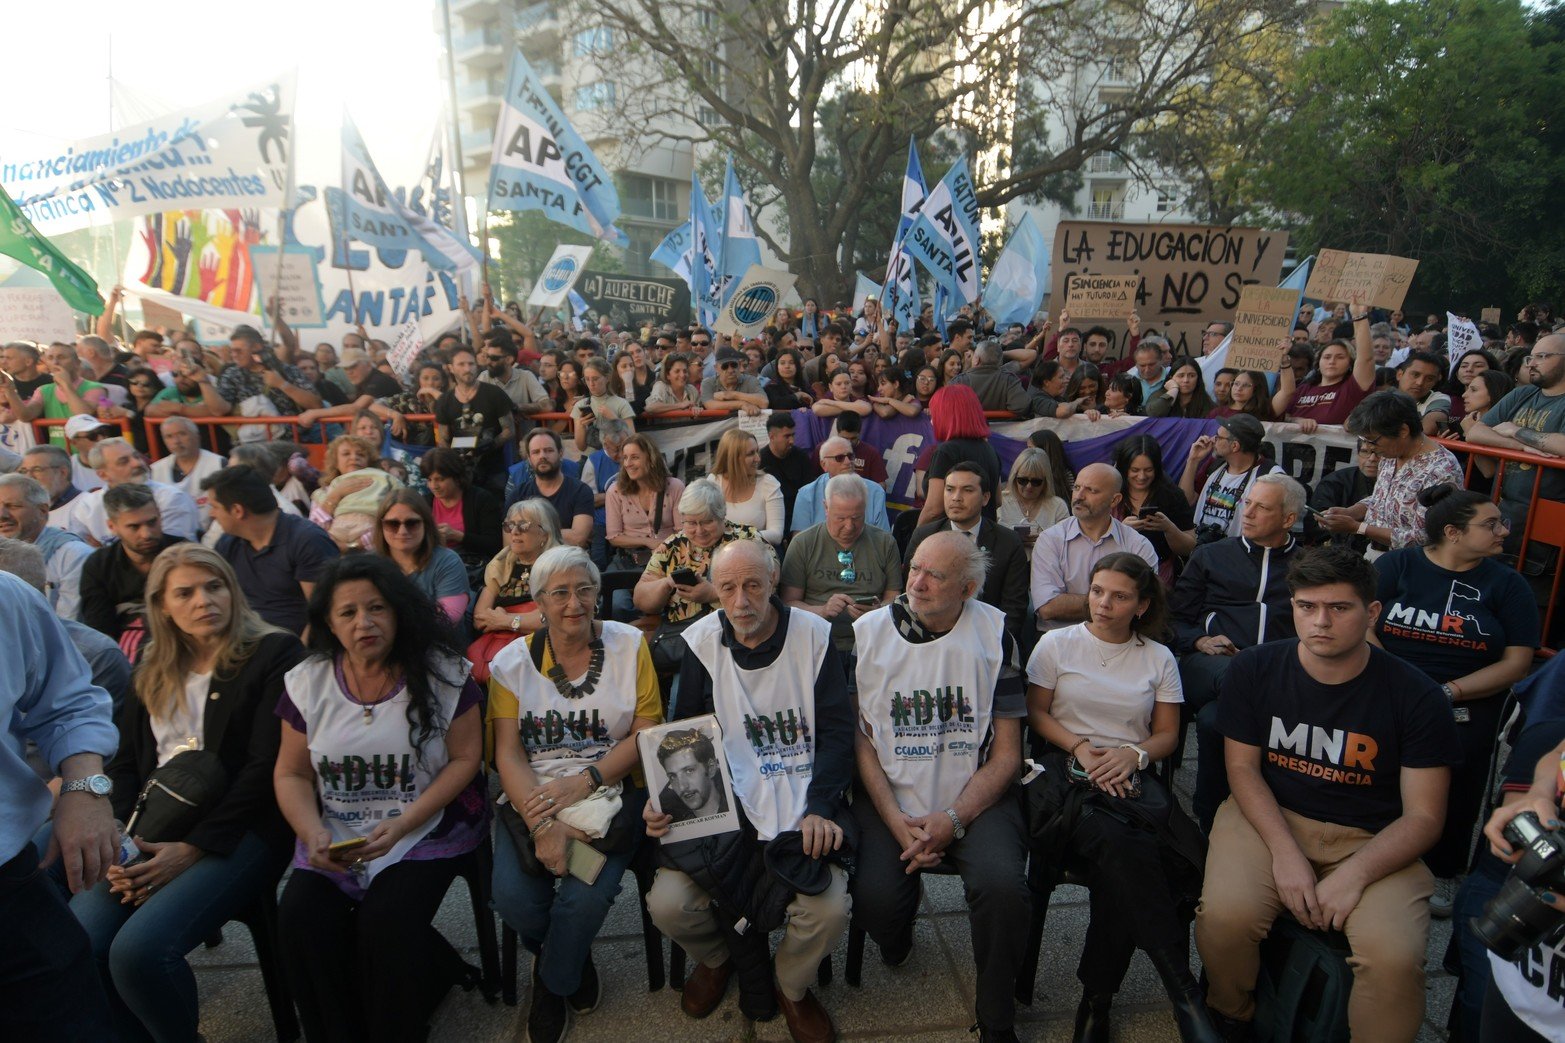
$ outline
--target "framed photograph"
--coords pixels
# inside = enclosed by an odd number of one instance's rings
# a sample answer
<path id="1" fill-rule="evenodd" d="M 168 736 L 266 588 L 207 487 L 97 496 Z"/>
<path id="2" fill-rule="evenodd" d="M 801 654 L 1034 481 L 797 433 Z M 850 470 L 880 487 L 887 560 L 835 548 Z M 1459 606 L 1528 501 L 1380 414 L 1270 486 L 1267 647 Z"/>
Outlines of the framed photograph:
<path id="1" fill-rule="evenodd" d="M 638 747 L 653 810 L 671 815 L 674 823 L 662 843 L 690 840 L 740 829 L 731 775 L 723 753 L 721 727 L 713 714 L 652 727 L 637 733 Z"/>

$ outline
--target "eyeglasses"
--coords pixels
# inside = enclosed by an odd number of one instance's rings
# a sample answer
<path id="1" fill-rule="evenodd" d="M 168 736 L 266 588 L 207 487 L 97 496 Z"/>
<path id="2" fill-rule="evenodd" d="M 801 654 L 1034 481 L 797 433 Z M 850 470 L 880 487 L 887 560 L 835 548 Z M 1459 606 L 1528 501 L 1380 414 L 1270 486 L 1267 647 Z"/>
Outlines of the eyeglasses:
<path id="1" fill-rule="evenodd" d="M 67 468 L 44 465 L 30 468 L 18 468 L 16 472 L 21 475 L 35 479 L 56 470 L 64 471 Z"/>
<path id="2" fill-rule="evenodd" d="M 548 590 L 541 593 L 540 597 L 554 604 L 563 605 L 572 600 L 588 605 L 595 603 L 600 587 L 590 584 L 581 584 L 574 587 L 561 587 Z"/>
<path id="3" fill-rule="evenodd" d="M 1535 352 L 1528 354 L 1525 358 L 1526 361 L 1544 361 L 1550 359 L 1561 357 L 1565 352 L 1547 352 L 1541 353 Z"/>
<path id="4" fill-rule="evenodd" d="M 697 347 L 701 347 L 710 346 L 712 342 L 709 340 L 692 340 L 691 345 Z"/>
<path id="5" fill-rule="evenodd" d="M 1042 486 L 1046 484 L 1046 479 L 1040 478 L 1020 476 L 1016 476 L 1014 480 L 1018 485 L 1027 487 Z"/>
<path id="6" fill-rule="evenodd" d="M 719 364 L 719 369 L 725 370 L 738 368 L 740 364 L 737 362 L 730 361 Z"/>
<path id="7" fill-rule="evenodd" d="M 507 534 L 519 534 L 528 532 L 534 527 L 532 523 L 526 522 L 506 522 L 502 524 L 502 531 Z"/>
<path id="8" fill-rule="evenodd" d="M 405 529 L 411 531 L 422 528 L 424 524 L 423 520 L 415 517 L 406 519 L 396 518 L 388 518 L 382 519 L 383 526 L 390 531 L 400 531 Z"/>
<path id="9" fill-rule="evenodd" d="M 1473 522 L 1469 523 L 1469 527 L 1477 526 L 1476 527 L 1488 529 L 1491 533 L 1496 535 L 1502 531 L 1510 531 L 1511 527 L 1509 520 L 1502 516 L 1497 517 L 1481 522 Z"/>
<path id="10" fill-rule="evenodd" d="M 851 459 L 851 454 L 845 453 L 829 455 L 823 454 L 820 459 L 839 463 Z"/>
<path id="11" fill-rule="evenodd" d="M 853 567 L 853 553 L 850 549 L 837 552 L 837 560 L 843 567 L 839 572 L 839 580 L 850 584 L 856 581 L 857 575 Z"/>

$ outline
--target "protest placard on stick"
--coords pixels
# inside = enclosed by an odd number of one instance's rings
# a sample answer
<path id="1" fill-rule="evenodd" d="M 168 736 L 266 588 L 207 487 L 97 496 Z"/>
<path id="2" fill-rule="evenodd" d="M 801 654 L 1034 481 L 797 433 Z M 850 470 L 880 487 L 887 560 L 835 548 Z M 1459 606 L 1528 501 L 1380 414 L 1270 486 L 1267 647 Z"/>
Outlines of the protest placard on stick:
<path id="1" fill-rule="evenodd" d="M 1226 364 L 1235 369 L 1272 372 L 1277 369 L 1285 352 L 1297 311 L 1298 293 L 1293 288 L 1247 285 L 1242 288 Z"/>

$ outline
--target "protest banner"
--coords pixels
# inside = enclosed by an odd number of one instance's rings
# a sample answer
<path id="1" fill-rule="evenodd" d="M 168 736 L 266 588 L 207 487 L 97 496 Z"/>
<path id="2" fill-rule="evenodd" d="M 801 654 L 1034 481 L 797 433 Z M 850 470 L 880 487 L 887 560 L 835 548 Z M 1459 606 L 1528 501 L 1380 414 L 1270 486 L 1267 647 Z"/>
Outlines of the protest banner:
<path id="1" fill-rule="evenodd" d="M 1470 319 L 1447 312 L 1447 342 L 1449 363 L 1453 373 L 1463 355 L 1469 352 L 1483 350 L 1483 338 L 1477 326 Z"/>
<path id="2" fill-rule="evenodd" d="M 592 246 L 559 245 L 538 277 L 527 301 L 529 306 L 551 308 L 557 307 L 562 304 L 579 279 L 592 252 Z"/>
<path id="3" fill-rule="evenodd" d="M 1501 322 L 1501 309 L 1498 307 L 1486 307 L 1481 310 L 1481 314 L 1480 321 L 1486 324 L 1497 325 Z"/>
<path id="4" fill-rule="evenodd" d="M 1419 261 L 1392 255 L 1351 252 L 1323 248 L 1319 253 L 1315 266 L 1305 290 L 1305 297 L 1332 303 L 1357 301 L 1364 305 L 1394 310 L 1401 308 Z"/>
<path id="5" fill-rule="evenodd" d="M 683 280 L 628 276 L 586 269 L 582 273 L 574 289 L 589 309 L 616 326 L 671 322 L 683 325 L 690 321 L 690 298 L 688 286 Z"/>
<path id="6" fill-rule="evenodd" d="M 1242 288 L 1228 351 L 1226 365 L 1232 368 L 1270 373 L 1277 369 L 1286 350 L 1298 307 L 1298 293 L 1294 288 L 1247 285 Z"/>
<path id="7" fill-rule="evenodd" d="M 387 355 L 387 361 L 400 379 L 406 381 L 410 368 L 424 346 L 424 341 L 416 318 L 410 318 L 403 326 Z"/>
<path id="8" fill-rule="evenodd" d="M 1285 233 L 1253 228 L 1191 225 L 1136 224 L 1084 221 L 1062 221 L 1057 228 L 1052 255 L 1051 310 L 1058 313 L 1069 275 L 1140 276 L 1140 285 L 1135 298 L 1143 334 L 1158 333 L 1169 338 L 1174 354 L 1200 355 L 1200 329 L 1211 320 L 1230 320 L 1244 285 L 1255 283 L 1273 287 L 1279 280 L 1289 236 Z"/>
<path id="9" fill-rule="evenodd" d="M 21 340 L 38 342 L 45 345 L 55 340 L 73 341 L 76 331 L 73 308 L 53 289 L 48 287 L 5 286 L 0 288 L 0 343 Z"/>
<path id="10" fill-rule="evenodd" d="M 753 265 L 739 283 L 719 311 L 713 326 L 715 332 L 745 337 L 758 335 L 760 331 L 773 316 L 776 309 L 792 289 L 796 278 L 792 273 L 773 270 L 760 265 Z"/>
<path id="11" fill-rule="evenodd" d="M 1141 281 L 1140 276 L 1108 276 L 1085 274 L 1074 274 L 1067 277 L 1065 283 L 1065 300 L 1060 312 L 1073 318 L 1107 318 L 1124 319 L 1135 307 L 1135 300 Z"/>
<path id="12" fill-rule="evenodd" d="M 172 332 L 185 328 L 184 316 L 176 309 L 148 300 L 140 300 L 144 328 L 161 329 Z"/>
<path id="13" fill-rule="evenodd" d="M 979 258 L 979 209 L 975 185 L 969 170 L 968 158 L 964 154 L 920 203 L 917 215 L 903 241 L 905 246 L 957 304 L 971 303 L 980 299 L 982 291 Z"/>
<path id="14" fill-rule="evenodd" d="M 47 236 L 105 221 L 180 208 L 275 208 L 289 204 L 296 74 L 292 71 L 224 97 L 38 155 L 0 154 L 0 182 L 16 193 L 21 210 Z"/>
<path id="15" fill-rule="evenodd" d="M 281 300 L 283 321 L 292 328 L 316 328 L 324 326 L 324 304 L 315 259 L 308 247 L 292 246 L 283 251 L 279 279 L 277 247 L 272 246 L 254 246 L 249 249 L 254 274 L 256 299 L 265 301 L 276 295 Z"/>

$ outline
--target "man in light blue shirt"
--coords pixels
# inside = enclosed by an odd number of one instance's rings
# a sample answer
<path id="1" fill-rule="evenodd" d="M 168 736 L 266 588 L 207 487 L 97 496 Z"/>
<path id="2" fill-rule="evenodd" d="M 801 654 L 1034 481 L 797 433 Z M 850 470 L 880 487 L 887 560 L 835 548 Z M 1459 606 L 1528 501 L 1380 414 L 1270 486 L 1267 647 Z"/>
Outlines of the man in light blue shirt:
<path id="1" fill-rule="evenodd" d="M 1152 544 L 1145 537 L 1112 516 L 1112 510 L 1122 497 L 1122 479 L 1115 467 L 1095 462 L 1078 472 L 1072 494 L 1072 516 L 1040 533 L 1033 548 L 1030 597 L 1037 613 L 1040 632 L 1063 628 L 1085 620 L 1088 614 L 1087 598 L 1093 566 L 1101 559 L 1114 552 L 1136 553 L 1156 571 L 1159 562 Z"/>
<path id="2" fill-rule="evenodd" d="M 117 838 L 103 766 L 119 745 L 107 693 L 92 684 L 87 665 L 41 594 L 13 575 L 0 574 L 0 634 L 6 635 L 6 652 L 0 656 L 0 715 L 8 729 L 0 750 L 0 920 L 15 943 L 0 960 L 0 1038 L 109 1039 L 116 1033 L 86 934 L 46 875 L 38 872 L 38 855 L 31 839 L 50 816 L 51 792 L 24 758 L 25 742 L 33 740 L 45 762 L 63 781 L 61 796 L 54 803 L 52 836 L 45 862 L 63 858 L 66 880 L 74 894 L 98 884 L 116 856 Z"/>
<path id="3" fill-rule="evenodd" d="M 807 485 L 800 487 L 795 500 L 790 531 L 801 532 L 825 520 L 825 484 L 835 475 L 856 473 L 853 447 L 845 438 L 832 437 L 820 445 L 820 464 L 824 473 Z M 890 522 L 887 514 L 885 492 L 882 486 L 861 478 L 866 488 L 865 523 L 890 532 Z"/>
<path id="4" fill-rule="evenodd" d="M 1142 402 L 1146 403 L 1162 388 L 1170 370 L 1163 362 L 1163 354 L 1168 345 L 1163 338 L 1155 336 L 1147 336 L 1140 341 L 1133 355 L 1134 367 L 1132 371 L 1140 381 L 1143 393 Z"/>

